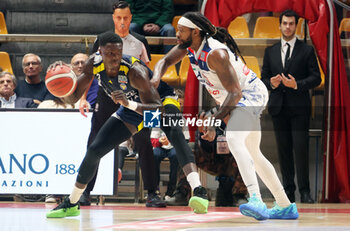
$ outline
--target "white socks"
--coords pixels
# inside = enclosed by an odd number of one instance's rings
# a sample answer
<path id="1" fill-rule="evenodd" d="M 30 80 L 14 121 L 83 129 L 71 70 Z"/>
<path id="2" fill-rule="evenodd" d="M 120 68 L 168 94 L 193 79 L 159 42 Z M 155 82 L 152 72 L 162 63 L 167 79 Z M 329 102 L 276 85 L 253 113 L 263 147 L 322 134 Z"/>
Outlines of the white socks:
<path id="1" fill-rule="evenodd" d="M 74 184 L 74 187 L 72 191 L 72 192 L 69 197 L 70 201 L 70 203 L 75 204 L 78 202 L 86 187 L 83 189 L 81 189 L 77 187 Z"/>
<path id="2" fill-rule="evenodd" d="M 201 186 L 200 180 L 198 172 L 192 172 L 188 174 L 186 178 L 187 178 L 187 180 L 189 183 L 192 189 L 192 190 L 197 187 L 200 186 Z"/>

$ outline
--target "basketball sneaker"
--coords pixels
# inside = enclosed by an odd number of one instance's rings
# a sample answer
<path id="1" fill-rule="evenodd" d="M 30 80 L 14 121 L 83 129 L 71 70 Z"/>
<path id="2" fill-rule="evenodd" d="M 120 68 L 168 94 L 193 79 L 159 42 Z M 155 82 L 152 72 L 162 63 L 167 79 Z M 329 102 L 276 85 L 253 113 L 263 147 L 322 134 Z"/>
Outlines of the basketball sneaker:
<path id="1" fill-rule="evenodd" d="M 62 218 L 70 216 L 76 216 L 80 215 L 80 208 L 78 203 L 74 204 L 70 203 L 70 201 L 69 197 L 66 197 L 62 203 L 52 210 L 48 212 L 47 211 L 46 217 L 49 218 Z"/>
<path id="2" fill-rule="evenodd" d="M 189 201 L 189 205 L 194 211 L 194 213 L 200 214 L 204 214 L 208 212 L 208 206 L 209 202 L 208 200 L 207 191 L 204 187 L 200 186 L 199 186 L 195 188 L 193 192 L 193 196 L 191 197 Z"/>
<path id="3" fill-rule="evenodd" d="M 297 204 L 293 203 L 287 207 L 283 208 L 276 204 L 276 201 L 275 204 L 274 208 L 268 209 L 269 217 L 269 219 L 297 219 L 299 216 L 296 205 Z"/>
<path id="4" fill-rule="evenodd" d="M 248 203 L 243 204 L 239 206 L 240 211 L 243 215 L 252 217 L 256 219 L 257 220 L 265 220 L 269 218 L 269 214 L 265 203 L 259 198 L 258 198 L 254 193 L 253 196 L 248 199 Z"/>

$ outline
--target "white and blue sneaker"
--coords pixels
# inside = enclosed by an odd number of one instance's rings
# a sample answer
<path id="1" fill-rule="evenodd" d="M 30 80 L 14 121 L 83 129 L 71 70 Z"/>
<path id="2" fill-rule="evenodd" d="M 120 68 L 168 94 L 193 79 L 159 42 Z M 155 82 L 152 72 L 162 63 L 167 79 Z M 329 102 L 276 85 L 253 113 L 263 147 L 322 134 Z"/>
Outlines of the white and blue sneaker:
<path id="1" fill-rule="evenodd" d="M 265 220 L 269 218 L 269 214 L 266 205 L 261 199 L 257 198 L 255 194 L 252 194 L 254 195 L 247 200 L 250 202 L 240 205 L 239 207 L 240 211 L 243 215 L 255 218 L 257 220 Z"/>
<path id="2" fill-rule="evenodd" d="M 295 203 L 293 203 L 287 207 L 283 208 L 276 204 L 276 201 L 275 204 L 274 208 L 268 209 L 269 217 L 269 219 L 297 219 L 299 216 L 297 208 Z"/>

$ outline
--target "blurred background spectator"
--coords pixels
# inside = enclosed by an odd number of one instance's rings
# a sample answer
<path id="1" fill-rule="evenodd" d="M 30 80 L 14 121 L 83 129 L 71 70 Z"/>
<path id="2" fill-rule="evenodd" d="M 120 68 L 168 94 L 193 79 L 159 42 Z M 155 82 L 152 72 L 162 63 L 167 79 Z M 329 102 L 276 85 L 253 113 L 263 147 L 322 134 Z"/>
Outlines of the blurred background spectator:
<path id="1" fill-rule="evenodd" d="M 37 106 L 38 105 L 33 102 L 33 99 L 29 98 L 18 97 L 15 92 L 16 84 L 16 79 L 14 75 L 8 72 L 0 72 L 0 108 L 36 108 Z"/>
<path id="2" fill-rule="evenodd" d="M 24 55 L 22 62 L 23 73 L 25 74 L 25 79 L 18 82 L 15 92 L 16 92 L 17 96 L 21 97 L 32 98 L 36 104 L 40 104 L 42 101 L 55 98 L 47 89 L 44 81 L 42 81 L 40 75 L 43 69 L 40 58 L 37 54 L 29 53 Z"/>
<path id="3" fill-rule="evenodd" d="M 132 14 L 133 14 L 132 22 L 130 25 L 130 30 L 139 34 L 151 36 L 174 37 L 176 36 L 175 28 L 171 25 L 174 14 L 174 8 L 172 0 L 151 0 L 147 1 L 139 0 L 126 0 L 129 2 Z M 173 46 L 169 45 L 165 45 L 163 49 L 163 53 L 167 53 Z"/>

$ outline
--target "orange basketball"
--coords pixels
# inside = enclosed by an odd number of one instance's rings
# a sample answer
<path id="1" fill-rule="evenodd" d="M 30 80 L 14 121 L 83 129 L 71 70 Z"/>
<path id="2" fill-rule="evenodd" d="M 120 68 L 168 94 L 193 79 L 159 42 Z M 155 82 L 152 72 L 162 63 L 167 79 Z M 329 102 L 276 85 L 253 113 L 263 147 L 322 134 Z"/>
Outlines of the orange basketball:
<path id="1" fill-rule="evenodd" d="M 59 65 L 54 68 L 49 70 L 47 73 L 45 78 L 45 82 L 46 86 L 50 93 L 57 97 L 65 97 L 71 95 L 75 90 L 77 86 L 77 78 L 75 74 L 68 65 L 63 65 L 61 66 Z"/>

